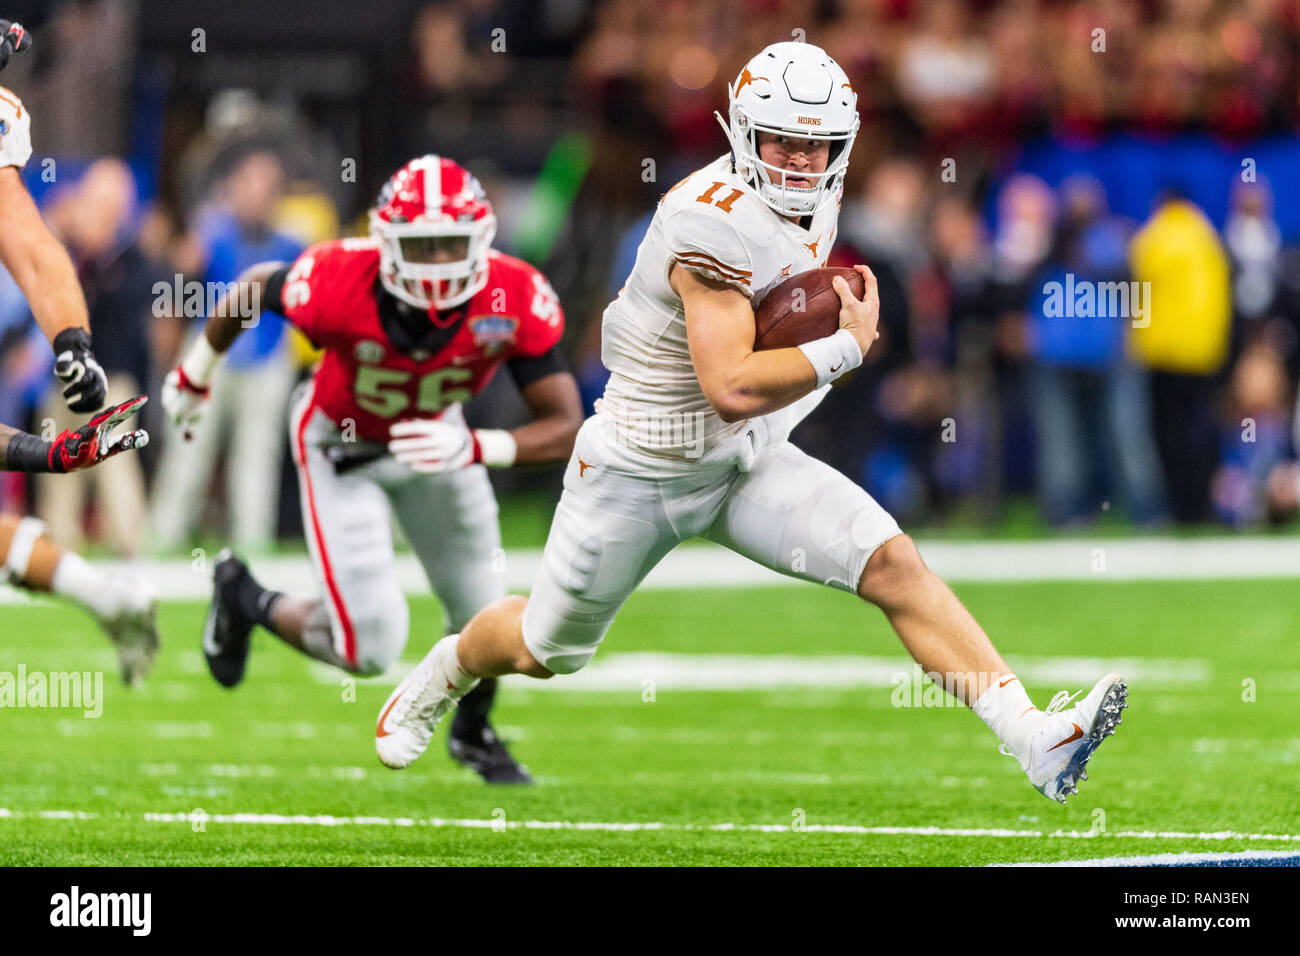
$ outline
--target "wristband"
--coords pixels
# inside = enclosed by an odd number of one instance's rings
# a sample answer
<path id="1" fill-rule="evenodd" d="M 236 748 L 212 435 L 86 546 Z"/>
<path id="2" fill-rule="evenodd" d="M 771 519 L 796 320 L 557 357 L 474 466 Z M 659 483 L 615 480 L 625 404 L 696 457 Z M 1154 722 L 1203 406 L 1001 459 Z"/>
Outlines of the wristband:
<path id="1" fill-rule="evenodd" d="M 91 350 L 91 337 L 88 330 L 80 327 L 68 327 L 59 332 L 51 342 L 52 348 L 56 356 L 66 351 L 76 353 L 90 354 Z"/>
<path id="2" fill-rule="evenodd" d="M 493 429 L 475 429 L 472 433 L 474 444 L 474 460 L 492 468 L 510 468 L 515 462 L 517 451 L 517 443 L 510 431 Z"/>
<path id="3" fill-rule="evenodd" d="M 191 384 L 199 389 L 205 389 L 210 383 L 212 375 L 220 361 L 222 353 L 216 351 L 209 342 L 204 332 L 201 332 L 188 351 L 180 366 L 183 375 Z"/>
<path id="4" fill-rule="evenodd" d="M 52 458 L 53 444 L 29 433 L 19 432 L 10 436 L 5 449 L 5 465 L 7 470 L 34 473 L 52 472 L 56 470 Z"/>
<path id="5" fill-rule="evenodd" d="M 817 388 L 822 387 L 846 372 L 858 367 L 863 362 L 863 353 L 856 340 L 848 330 L 841 328 L 831 335 L 798 346 L 812 365 L 817 375 Z"/>

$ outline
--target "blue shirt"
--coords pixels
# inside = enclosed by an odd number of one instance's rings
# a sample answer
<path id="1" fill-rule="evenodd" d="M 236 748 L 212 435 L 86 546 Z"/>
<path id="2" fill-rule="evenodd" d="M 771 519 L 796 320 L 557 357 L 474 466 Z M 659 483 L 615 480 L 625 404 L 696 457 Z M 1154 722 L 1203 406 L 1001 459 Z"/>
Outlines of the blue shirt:
<path id="1" fill-rule="evenodd" d="M 250 234 L 243 231 L 233 217 L 223 215 L 212 220 L 201 231 L 209 251 L 209 260 L 204 282 L 231 283 L 247 268 L 265 261 L 293 262 L 304 249 L 299 242 L 285 234 L 269 231 L 259 234 Z M 225 361 L 229 367 L 240 369 L 254 368 L 264 363 L 279 350 L 283 337 L 285 319 L 278 313 L 267 310 L 262 312 L 257 323 L 241 333 L 227 353 Z"/>

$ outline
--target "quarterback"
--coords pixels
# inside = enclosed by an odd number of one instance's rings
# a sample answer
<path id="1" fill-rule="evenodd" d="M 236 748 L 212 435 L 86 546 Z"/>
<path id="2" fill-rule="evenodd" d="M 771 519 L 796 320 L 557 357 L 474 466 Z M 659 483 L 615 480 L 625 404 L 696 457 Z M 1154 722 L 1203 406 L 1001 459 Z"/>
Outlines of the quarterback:
<path id="1" fill-rule="evenodd" d="M 92 354 L 86 303 L 66 250 L 48 230 L 18 172 L 31 157 L 30 114 L 17 96 L 0 86 L 0 262 L 23 293 L 40 328 L 50 340 L 57 356 L 54 371 L 72 412 L 94 413 L 104 404 L 108 379 Z M 159 644 L 155 623 L 156 598 L 144 580 L 100 572 L 77 555 L 65 552 L 45 536 L 42 523 L 33 517 L 0 514 L 0 577 L 24 588 L 69 598 L 87 608 L 108 634 L 118 651 L 121 675 L 126 684 L 136 683 L 150 670 Z M 65 431 L 49 440 L 0 424 L 0 470 L 64 473 L 98 464 L 119 453 L 146 445 L 147 433 L 138 430 L 112 434 L 147 400 L 142 396 L 94 415 L 83 428 Z M 12 54 L 30 48 L 31 38 L 20 25 L 0 19 L 0 70 Z"/>
<path id="2" fill-rule="evenodd" d="M 395 515 L 457 631 L 478 611 L 505 595 L 497 506 L 485 468 L 564 461 L 583 417 L 577 387 L 559 353 L 564 314 L 547 280 L 532 266 L 492 249 L 496 219 L 477 179 L 451 160 L 427 154 L 408 163 L 388 181 L 371 216 L 371 236 L 314 245 L 290 265 L 267 264 L 251 268 L 216 310 L 192 350 L 165 381 L 163 401 L 175 425 L 190 427 L 201 412 L 218 360 L 243 328 L 234 303 L 254 302 L 282 313 L 325 353 L 318 370 L 296 398 L 291 424 L 292 449 L 299 474 L 304 522 L 320 596 L 292 597 L 261 588 L 238 558 L 224 555 L 215 568 L 215 595 L 204 635 L 204 651 L 215 679 L 229 687 L 244 675 L 252 626 L 259 624 L 304 653 L 356 674 L 378 674 L 398 660 L 407 640 L 410 613 L 395 575 L 390 515 Z M 464 707 L 448 743 L 453 756 L 492 782 L 529 782 L 492 730 L 487 719 L 495 687 L 490 681 Z M 508 368 L 534 420 L 512 431 L 467 428 L 461 406 L 485 386 L 502 364 Z"/>
<path id="3" fill-rule="evenodd" d="M 404 768 L 425 750 L 437 723 L 478 680 L 516 672 L 541 678 L 577 671 L 591 659 L 625 599 L 662 556 L 688 537 L 703 536 L 786 574 L 856 593 L 882 610 L 910 654 L 926 672 L 977 678 L 943 682 L 986 722 L 1042 794 L 1061 802 L 1075 789 L 1095 748 L 1118 724 L 1128 691 L 1120 675 L 1107 675 L 1073 708 L 1063 693 L 1040 712 L 962 603 L 925 565 L 912 541 L 863 489 L 787 441 L 791 429 L 818 402 L 833 379 L 859 365 L 875 339 L 879 305 L 874 276 L 861 265 L 866 294 L 858 301 L 839 277 L 840 329 L 801 347 L 754 352 L 754 304 L 783 277 L 825 264 L 835 233 L 843 180 L 858 123 L 855 94 L 843 70 L 816 45 L 779 42 L 754 56 L 729 88 L 728 154 L 690 175 L 663 196 L 625 287 L 603 316 L 602 358 L 612 374 L 601 405 L 579 432 L 531 597 L 506 597 L 480 612 L 459 633 L 445 637 L 395 689 L 379 715 L 375 747 L 385 765 Z"/>

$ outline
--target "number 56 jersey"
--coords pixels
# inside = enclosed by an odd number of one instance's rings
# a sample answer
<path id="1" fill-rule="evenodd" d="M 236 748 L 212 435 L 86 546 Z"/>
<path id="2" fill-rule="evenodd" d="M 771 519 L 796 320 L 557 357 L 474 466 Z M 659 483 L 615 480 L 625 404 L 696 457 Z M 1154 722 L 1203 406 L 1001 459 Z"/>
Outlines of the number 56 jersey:
<path id="1" fill-rule="evenodd" d="M 370 239 L 347 239 L 316 244 L 269 281 L 266 306 L 280 311 L 324 353 L 314 379 L 313 404 L 342 428 L 353 422 L 358 439 L 387 443 L 391 424 L 399 420 L 439 417 L 448 407 L 467 401 L 484 388 L 504 361 L 544 356 L 559 343 L 565 318 L 557 298 L 544 276 L 529 264 L 494 250 L 489 253 L 489 276 L 485 287 L 460 307 L 447 313 L 413 311 L 381 289 L 379 246 Z"/>
<path id="2" fill-rule="evenodd" d="M 753 420 L 725 423 L 715 412 L 700 388 L 689 350 L 683 305 L 668 279 L 674 264 L 732 286 L 758 304 L 767 292 L 786 277 L 826 264 L 835 238 L 840 197 L 828 196 L 814 215 L 801 223 L 788 220 L 769 207 L 734 171 L 727 155 L 686 177 L 663 196 L 639 250 L 631 276 L 603 316 L 602 361 L 612 374 L 599 408 L 618 445 L 652 456 L 665 465 L 674 460 L 689 470 L 690 462 L 755 429 Z M 763 417 L 774 432 L 786 434 L 823 394 Z"/>

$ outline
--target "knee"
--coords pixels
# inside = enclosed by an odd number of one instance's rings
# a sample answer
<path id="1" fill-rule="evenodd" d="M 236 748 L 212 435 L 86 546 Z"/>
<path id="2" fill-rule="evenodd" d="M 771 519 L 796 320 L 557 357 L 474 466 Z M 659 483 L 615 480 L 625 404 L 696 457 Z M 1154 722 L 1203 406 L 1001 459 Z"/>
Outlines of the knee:
<path id="1" fill-rule="evenodd" d="M 406 615 L 393 613 L 355 622 L 356 645 L 355 656 L 351 669 L 360 676 L 375 676 L 381 674 L 399 660 L 407 640 L 409 620 Z M 400 607 L 405 608 L 404 601 Z"/>
<path id="2" fill-rule="evenodd" d="M 539 679 L 548 679 L 554 676 L 558 672 L 547 668 L 537 661 L 528 649 L 524 647 L 518 652 L 514 665 L 517 672 L 523 675 Z"/>
<path id="3" fill-rule="evenodd" d="M 885 609 L 903 602 L 911 592 L 925 584 L 933 574 L 923 561 L 912 539 L 907 534 L 899 534 L 882 544 L 869 558 L 858 585 L 857 592 L 862 598 Z"/>

